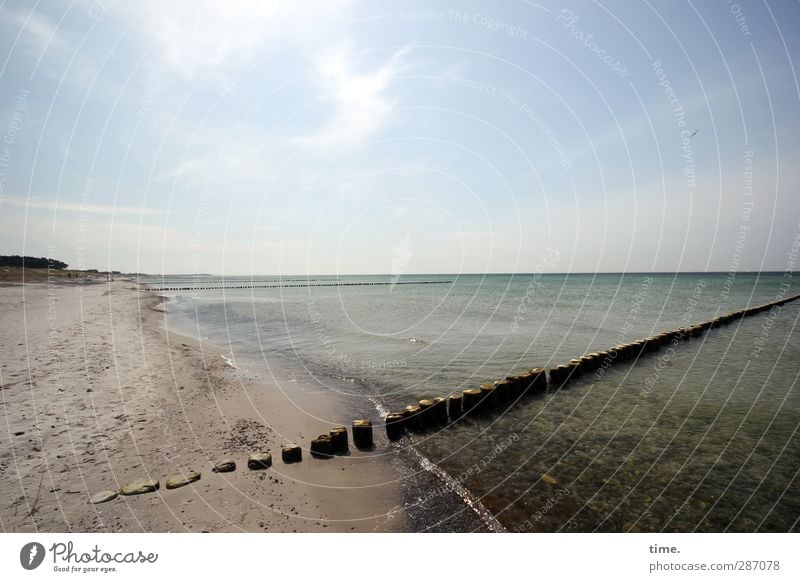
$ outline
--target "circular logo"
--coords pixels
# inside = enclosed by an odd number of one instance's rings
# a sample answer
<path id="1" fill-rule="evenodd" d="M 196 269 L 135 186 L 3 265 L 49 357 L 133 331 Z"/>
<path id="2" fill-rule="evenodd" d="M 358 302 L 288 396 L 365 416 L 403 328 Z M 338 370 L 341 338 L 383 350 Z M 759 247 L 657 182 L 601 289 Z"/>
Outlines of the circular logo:
<path id="1" fill-rule="evenodd" d="M 20 552 L 20 562 L 23 568 L 27 570 L 33 570 L 40 566 L 45 557 L 45 549 L 43 545 L 37 542 L 30 542 L 23 546 Z"/>

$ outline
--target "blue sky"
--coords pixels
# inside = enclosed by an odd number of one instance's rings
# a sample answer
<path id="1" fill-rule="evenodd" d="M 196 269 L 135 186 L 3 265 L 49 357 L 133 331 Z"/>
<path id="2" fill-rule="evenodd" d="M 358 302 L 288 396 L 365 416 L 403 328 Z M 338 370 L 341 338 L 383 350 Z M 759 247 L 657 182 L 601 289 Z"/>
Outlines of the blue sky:
<path id="1" fill-rule="evenodd" d="M 799 123 L 800 5 L 796 2 L 422 2 L 128 2 L 76 0 L 72 2 L 4 2 L 0 11 L 0 140 L 0 252 L 57 256 L 72 266 L 130 271 L 235 274 L 658 271 L 785 269 L 800 226 Z"/>

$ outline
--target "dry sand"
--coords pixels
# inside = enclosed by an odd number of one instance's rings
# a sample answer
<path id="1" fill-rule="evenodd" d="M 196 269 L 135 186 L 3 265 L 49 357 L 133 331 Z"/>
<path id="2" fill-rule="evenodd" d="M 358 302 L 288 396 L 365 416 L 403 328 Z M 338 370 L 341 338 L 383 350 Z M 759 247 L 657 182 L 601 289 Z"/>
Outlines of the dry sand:
<path id="1" fill-rule="evenodd" d="M 164 331 L 161 299 L 142 293 L 131 280 L 89 285 L 36 283 L 0 287 L 0 405 L 3 414 L 0 429 L 0 528 L 4 531 L 86 532 L 245 531 L 403 531 L 405 522 L 396 475 L 386 458 L 351 448 L 351 455 L 324 460 L 311 458 L 307 450 L 311 438 L 330 429 L 330 424 L 318 419 L 328 417 L 335 403 L 292 384 L 291 400 L 276 384 L 256 384 L 240 377 L 222 358 L 225 350 Z M 110 502 L 94 505 L 87 503 L 93 494 L 144 478 L 159 479 L 162 489 L 150 494 L 118 497 Z M 187 468 L 202 472 L 202 478 L 192 485 L 173 490 L 165 490 L 164 479 Z M 306 448 L 302 463 L 287 465 L 280 460 L 280 445 L 292 440 Z M 249 451 L 271 451 L 274 463 L 270 470 L 252 471 L 245 466 Z M 211 464 L 228 456 L 238 463 L 234 473 L 211 473 Z"/>

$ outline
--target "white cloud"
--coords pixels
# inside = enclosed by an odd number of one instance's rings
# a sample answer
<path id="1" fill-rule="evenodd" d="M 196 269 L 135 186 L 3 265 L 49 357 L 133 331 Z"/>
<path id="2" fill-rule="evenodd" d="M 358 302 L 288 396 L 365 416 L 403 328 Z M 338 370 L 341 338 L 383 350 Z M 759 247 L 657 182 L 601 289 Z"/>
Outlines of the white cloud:
<path id="1" fill-rule="evenodd" d="M 212 70 L 211 75 L 224 86 L 229 83 L 225 74 L 216 69 L 230 65 L 245 65 L 265 55 L 265 50 L 296 39 L 300 34 L 307 35 L 331 24 L 351 2 L 347 0 L 317 0 L 300 2 L 266 1 L 252 2 L 232 1 L 222 3 L 210 0 L 184 0 L 147 4 L 146 26 L 156 38 L 162 55 L 172 70 L 187 79 L 196 79 Z M 138 3 L 130 8 L 138 12 Z"/>
<path id="2" fill-rule="evenodd" d="M 159 215 L 164 213 L 160 210 L 143 207 L 134 207 L 88 204 L 65 202 L 61 200 L 56 201 L 51 199 L 33 198 L 29 199 L 17 197 L 7 197 L 3 199 L 3 203 L 12 206 L 35 209 L 51 210 L 65 212 L 79 212 L 89 214 L 112 215 Z"/>
<path id="3" fill-rule="evenodd" d="M 3 22 L 24 29 L 20 38 L 25 42 L 33 46 L 36 51 L 42 53 L 51 46 L 56 49 L 61 47 L 63 43 L 57 32 L 57 26 L 41 13 L 34 10 L 28 13 L 7 11 L 3 13 Z"/>
<path id="4" fill-rule="evenodd" d="M 155 182 L 161 182 L 178 178 L 188 175 L 196 174 L 201 166 L 201 160 L 184 160 L 173 168 L 161 174 L 155 178 Z"/>
<path id="5" fill-rule="evenodd" d="M 320 59 L 318 66 L 319 75 L 317 81 L 318 89 L 324 94 L 333 96 L 334 113 L 324 127 L 312 134 L 301 137 L 295 140 L 304 145 L 314 147 L 352 146 L 361 142 L 378 132 L 383 126 L 395 102 L 384 94 L 395 77 L 407 69 L 402 62 L 410 47 L 405 47 L 393 53 L 389 61 L 372 74 L 360 75 L 352 71 L 352 64 L 342 51 Z"/>

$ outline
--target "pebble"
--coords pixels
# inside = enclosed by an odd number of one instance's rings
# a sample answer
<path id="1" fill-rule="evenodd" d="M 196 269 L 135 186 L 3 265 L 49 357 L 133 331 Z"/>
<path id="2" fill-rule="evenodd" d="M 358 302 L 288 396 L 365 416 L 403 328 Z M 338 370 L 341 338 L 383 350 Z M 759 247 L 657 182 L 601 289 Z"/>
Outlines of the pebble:
<path id="1" fill-rule="evenodd" d="M 282 447 L 282 459 L 284 463 L 289 463 L 300 462 L 302 459 L 302 448 L 294 444 L 289 444 Z"/>
<path id="2" fill-rule="evenodd" d="M 143 480 L 136 481 L 123 487 L 120 493 L 123 495 L 134 495 L 147 493 L 155 491 L 159 489 L 160 485 L 158 480 L 142 479 Z"/>
<path id="3" fill-rule="evenodd" d="M 200 480 L 201 476 L 199 472 L 192 471 L 190 470 L 184 474 L 171 476 L 167 478 L 165 485 L 167 489 L 176 489 L 182 487 Z"/>
<path id="4" fill-rule="evenodd" d="M 252 470 L 256 470 L 265 469 L 269 468 L 272 464 L 272 457 L 270 453 L 264 452 L 257 452 L 250 455 L 248 459 L 248 468 Z"/>
<path id="5" fill-rule="evenodd" d="M 232 472 L 236 470 L 236 465 L 234 461 L 230 459 L 225 459 L 215 464 L 211 472 L 220 473 Z"/>
<path id="6" fill-rule="evenodd" d="M 554 478 L 551 476 L 547 474 L 543 474 L 541 478 L 543 482 L 544 482 L 550 485 L 554 486 L 558 485 L 558 481 Z"/>
<path id="7" fill-rule="evenodd" d="M 92 496 L 89 501 L 90 504 L 97 504 L 104 503 L 110 501 L 114 499 L 118 496 L 118 492 L 110 490 L 106 490 L 99 492 Z"/>

